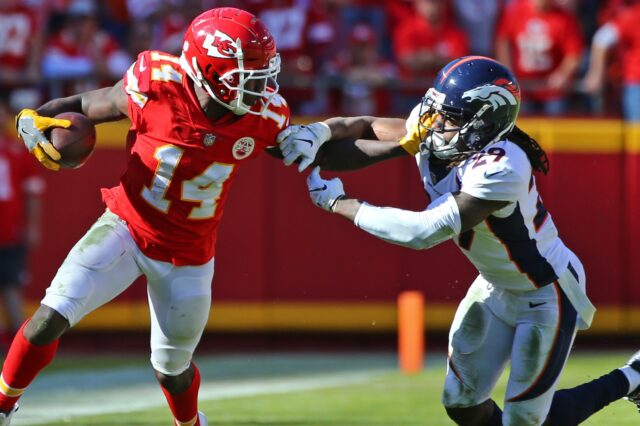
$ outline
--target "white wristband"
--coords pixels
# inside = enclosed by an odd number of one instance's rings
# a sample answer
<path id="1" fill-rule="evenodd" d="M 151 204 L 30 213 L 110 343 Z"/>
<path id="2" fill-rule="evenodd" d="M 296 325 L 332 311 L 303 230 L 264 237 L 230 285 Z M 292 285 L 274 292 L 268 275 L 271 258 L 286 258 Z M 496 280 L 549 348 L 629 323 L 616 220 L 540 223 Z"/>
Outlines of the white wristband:
<path id="1" fill-rule="evenodd" d="M 307 126 L 313 128 L 313 133 L 316 134 L 321 146 L 325 142 L 331 139 L 332 133 L 330 127 L 324 122 L 317 122 Z"/>

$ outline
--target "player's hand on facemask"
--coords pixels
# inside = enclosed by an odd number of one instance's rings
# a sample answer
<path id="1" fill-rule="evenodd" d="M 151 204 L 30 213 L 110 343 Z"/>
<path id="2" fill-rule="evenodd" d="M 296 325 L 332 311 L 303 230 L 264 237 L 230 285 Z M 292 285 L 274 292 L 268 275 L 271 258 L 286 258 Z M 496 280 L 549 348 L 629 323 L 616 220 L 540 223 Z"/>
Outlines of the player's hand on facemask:
<path id="1" fill-rule="evenodd" d="M 323 179 L 320 175 L 320 167 L 316 167 L 309 175 L 307 178 L 307 184 L 311 200 L 315 205 L 328 211 L 333 212 L 337 201 L 345 196 L 342 181 L 338 178 L 334 178 L 330 180 Z"/>
<path id="2" fill-rule="evenodd" d="M 284 164 L 288 166 L 300 159 L 298 169 L 299 173 L 313 163 L 320 147 L 331 138 L 331 130 L 324 122 L 317 122 L 307 125 L 293 125 L 288 127 L 278 134 L 276 139 L 279 144 L 280 149 L 284 157 Z"/>
<path id="3" fill-rule="evenodd" d="M 71 126 L 71 121 L 64 119 L 59 119 L 39 116 L 37 112 L 31 109 L 22 109 L 16 117 L 16 127 L 18 134 L 31 154 L 35 156 L 37 160 L 49 169 L 55 171 L 59 170 L 60 166 L 57 162 L 62 158 L 60 154 L 46 136 L 45 131 L 51 128 L 56 127 L 67 128 Z"/>

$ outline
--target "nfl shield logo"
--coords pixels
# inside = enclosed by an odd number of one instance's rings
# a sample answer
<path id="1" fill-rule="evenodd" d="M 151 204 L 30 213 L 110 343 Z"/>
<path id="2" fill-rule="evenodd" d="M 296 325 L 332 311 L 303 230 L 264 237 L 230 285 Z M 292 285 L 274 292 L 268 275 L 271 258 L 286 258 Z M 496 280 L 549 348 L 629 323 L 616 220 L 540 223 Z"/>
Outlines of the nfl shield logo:
<path id="1" fill-rule="evenodd" d="M 203 141 L 204 146 L 209 147 L 210 147 L 214 144 L 216 137 L 216 136 L 210 133 L 209 133 L 204 136 Z"/>

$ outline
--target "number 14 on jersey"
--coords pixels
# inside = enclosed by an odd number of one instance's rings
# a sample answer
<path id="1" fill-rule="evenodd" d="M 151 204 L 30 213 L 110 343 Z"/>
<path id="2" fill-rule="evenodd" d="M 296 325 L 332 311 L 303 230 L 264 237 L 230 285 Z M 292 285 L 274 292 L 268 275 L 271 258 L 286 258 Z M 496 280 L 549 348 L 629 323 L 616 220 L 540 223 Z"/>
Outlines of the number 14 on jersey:
<path id="1" fill-rule="evenodd" d="M 224 183 L 230 176 L 234 168 L 233 164 L 213 162 L 204 172 L 190 180 L 182 181 L 181 200 L 195 202 L 200 202 L 200 206 L 193 207 L 189 215 L 189 219 L 207 219 L 214 216 L 217 205 Z M 176 169 L 180 163 L 184 150 L 173 145 L 165 145 L 156 149 L 154 157 L 159 161 L 150 186 L 143 188 L 141 195 L 143 199 L 156 209 L 166 214 L 169 210 L 171 202 L 166 196 L 168 189 L 172 182 Z"/>

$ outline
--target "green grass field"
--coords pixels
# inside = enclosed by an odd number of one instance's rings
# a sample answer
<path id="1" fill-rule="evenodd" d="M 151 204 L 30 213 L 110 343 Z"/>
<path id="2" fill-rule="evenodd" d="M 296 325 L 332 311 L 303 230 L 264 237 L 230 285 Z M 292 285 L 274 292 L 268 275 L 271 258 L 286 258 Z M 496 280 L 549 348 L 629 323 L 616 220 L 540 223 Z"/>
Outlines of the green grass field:
<path id="1" fill-rule="evenodd" d="M 200 407 L 208 416 L 211 425 L 337 425 L 451 425 L 439 401 L 445 366 L 444 354 L 428 354 L 425 370 L 419 375 L 407 376 L 397 372 L 395 355 L 390 353 L 306 354 L 244 354 L 197 358 L 203 376 Z M 61 356 L 30 388 L 12 425 L 171 425 L 171 417 L 144 357 L 129 358 L 113 357 L 74 358 Z M 563 375 L 561 387 L 569 387 L 594 378 L 624 363 L 632 351 L 627 352 L 574 353 Z M 590 425 L 638 425 L 640 418 L 633 405 L 626 401 L 617 401 L 584 424 Z M 504 391 L 504 379 L 496 390 L 495 397 L 499 402 Z"/>

